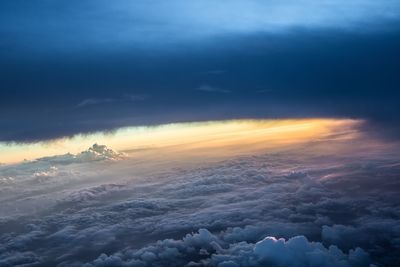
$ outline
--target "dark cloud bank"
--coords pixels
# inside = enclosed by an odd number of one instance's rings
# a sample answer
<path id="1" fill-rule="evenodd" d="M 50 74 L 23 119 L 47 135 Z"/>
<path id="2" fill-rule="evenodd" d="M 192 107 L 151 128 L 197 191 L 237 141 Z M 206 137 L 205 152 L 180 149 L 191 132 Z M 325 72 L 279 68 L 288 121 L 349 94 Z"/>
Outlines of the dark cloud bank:
<path id="1" fill-rule="evenodd" d="M 201 4 L 175 0 L 168 4 L 119 1 L 112 5 L 102 1 L 81 3 L 68 1 L 53 4 L 48 1 L 39 1 L 33 5 L 24 1 L 3 1 L 0 5 L 0 87 L 0 141 L 35 141 L 88 132 L 114 129 L 122 126 L 155 124 L 180 121 L 210 120 L 232 118 L 321 117 L 346 117 L 369 119 L 373 128 L 398 138 L 400 46 L 399 3 L 388 0 L 378 2 L 366 0 L 355 3 L 340 0 L 321 3 L 303 0 L 282 2 L 241 1 Z"/>
<path id="2" fill-rule="evenodd" d="M 137 176 L 133 163 L 103 147 L 95 150 L 97 157 L 77 162 L 75 158 L 61 163 L 57 157 L 0 168 L 1 183 L 0 266 L 266 266 L 399 266 L 400 238 L 399 158 L 397 152 L 370 153 L 358 155 L 328 154 L 315 155 L 304 150 L 240 157 L 197 168 L 165 170 L 162 174 Z"/>

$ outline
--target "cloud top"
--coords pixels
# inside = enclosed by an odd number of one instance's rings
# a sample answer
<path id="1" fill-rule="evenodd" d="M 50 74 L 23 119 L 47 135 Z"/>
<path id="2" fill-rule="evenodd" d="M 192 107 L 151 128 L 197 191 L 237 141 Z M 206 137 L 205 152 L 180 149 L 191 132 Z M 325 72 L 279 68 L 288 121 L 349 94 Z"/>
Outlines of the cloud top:
<path id="1" fill-rule="evenodd" d="M 220 161 L 211 160 L 207 163 L 203 159 L 201 165 L 192 164 L 199 159 L 187 157 L 185 164 L 175 162 L 171 157 L 130 158 L 111 164 L 109 160 L 83 162 L 79 164 L 57 164 L 41 161 L 20 164 L 13 167 L 1 166 L 0 176 L 5 178 L 0 189 L 0 258 L 4 264 L 48 264 L 64 266 L 188 266 L 324 266 L 367 267 L 371 264 L 396 267 L 400 245 L 398 177 L 400 170 L 398 151 L 391 146 L 372 150 L 352 140 L 341 146 L 333 138 L 324 142 L 329 149 L 323 149 L 321 142 L 284 151 L 227 158 Z M 93 154 L 114 154 L 101 145 L 88 150 Z M 347 153 L 349 146 L 354 153 Z M 361 147 L 356 154 L 354 147 Z"/>
<path id="2" fill-rule="evenodd" d="M 203 266 L 230 267 L 259 267 L 263 266 L 286 267 L 308 267 L 312 266 L 331 267 L 372 267 L 376 265 L 370 264 L 370 257 L 364 250 L 357 248 L 354 250 L 350 250 L 348 254 L 344 253 L 336 246 L 330 246 L 327 248 L 321 243 L 308 241 L 306 237 L 302 236 L 297 236 L 286 240 L 282 238 L 278 239 L 274 237 L 267 237 L 254 244 L 245 242 L 233 243 L 228 244 L 222 240 L 218 236 L 211 233 L 206 229 L 200 229 L 197 233 L 186 235 L 183 239 L 179 240 L 168 239 L 160 241 L 153 245 L 136 250 L 129 250 L 109 256 L 105 254 L 102 255 L 91 263 L 85 264 L 84 267 L 112 266 Z"/>
<path id="3" fill-rule="evenodd" d="M 104 145 L 99 145 L 95 143 L 87 150 L 79 153 L 75 155 L 70 153 L 66 154 L 40 158 L 36 161 L 40 161 L 60 164 L 64 164 L 81 163 L 88 162 L 101 161 L 105 160 L 114 161 L 122 158 L 123 154 L 116 152 Z"/>

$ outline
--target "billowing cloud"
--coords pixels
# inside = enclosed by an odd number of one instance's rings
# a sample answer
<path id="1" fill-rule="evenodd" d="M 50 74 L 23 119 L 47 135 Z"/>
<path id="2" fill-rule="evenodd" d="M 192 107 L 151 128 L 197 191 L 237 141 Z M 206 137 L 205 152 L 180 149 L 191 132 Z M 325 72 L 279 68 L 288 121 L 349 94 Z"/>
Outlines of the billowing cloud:
<path id="1" fill-rule="evenodd" d="M 134 158 L 125 157 L 122 161 L 89 161 L 77 164 L 55 164 L 44 170 L 29 168 L 31 177 L 40 174 L 42 181 L 27 179 L 28 173 L 14 177 L 14 182 L 2 187 L 0 217 L 0 258 L 3 264 L 47 264 L 63 266 L 145 266 L 310 266 L 388 266 L 397 266 L 400 247 L 398 176 L 400 171 L 397 148 L 380 144 L 375 150 L 365 149 L 353 141 L 348 142 L 345 149 L 340 147 L 338 141 L 329 139 L 295 149 L 278 152 L 234 157 L 217 162 L 213 160 L 197 165 L 188 158 L 178 164 L 164 158 L 166 165 L 161 164 L 160 157 L 146 168 Z M 1 176 L 8 177 L 13 174 L 2 170 Z M 350 145 L 353 149 L 353 155 L 345 153 Z M 331 150 L 334 143 L 337 150 Z"/>
<path id="2" fill-rule="evenodd" d="M 78 163 L 95 161 L 110 160 L 117 160 L 122 158 L 123 154 L 114 151 L 108 148 L 104 145 L 92 144 L 94 145 L 87 150 L 75 155 L 68 153 L 64 155 L 60 155 L 40 158 L 36 160 L 39 161 L 53 163 L 65 164 Z"/>
<path id="3" fill-rule="evenodd" d="M 358 247 L 354 250 L 350 250 L 348 254 L 343 253 L 338 247 L 334 246 L 327 248 L 322 244 L 318 242 L 309 242 L 305 236 L 297 236 L 286 240 L 282 238 L 277 240 L 275 237 L 267 237 L 254 244 L 245 242 L 233 243 L 226 243 L 218 236 L 212 234 L 205 229 L 200 229 L 198 233 L 190 234 L 186 235 L 182 240 L 176 240 L 168 239 L 160 241 L 153 245 L 136 250 L 129 250 L 109 256 L 103 254 L 91 263 L 83 265 L 86 267 L 103 266 L 200 266 L 237 267 L 254 266 L 265 266 L 288 267 L 294 266 L 303 267 L 315 266 L 344 267 L 372 267 L 368 254 Z"/>

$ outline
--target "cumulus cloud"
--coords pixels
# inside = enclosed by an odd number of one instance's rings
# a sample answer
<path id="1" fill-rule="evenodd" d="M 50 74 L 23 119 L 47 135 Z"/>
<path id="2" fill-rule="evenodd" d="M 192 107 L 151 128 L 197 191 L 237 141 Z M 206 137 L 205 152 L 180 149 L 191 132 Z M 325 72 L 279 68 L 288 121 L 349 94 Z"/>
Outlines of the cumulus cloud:
<path id="1" fill-rule="evenodd" d="M 97 195 L 101 195 L 102 191 L 99 183 L 106 183 L 107 179 L 105 165 L 116 163 L 124 158 L 124 154 L 116 152 L 103 145 L 94 144 L 92 147 L 75 155 L 70 153 L 42 158 L 32 161 L 25 161 L 19 164 L 5 165 L 0 167 L 0 201 L 4 204 L 0 206 L 0 218 L 18 215 L 24 215 L 37 213 L 62 200 L 68 200 L 77 202 L 79 198 L 92 199 Z M 108 185 L 104 184 L 108 188 L 112 188 L 113 184 Z M 83 189 L 80 185 L 84 185 Z"/>
<path id="2" fill-rule="evenodd" d="M 123 154 L 116 152 L 104 145 L 99 145 L 96 143 L 87 150 L 79 153 L 75 155 L 68 153 L 63 155 L 59 155 L 41 158 L 36 161 L 50 162 L 54 163 L 63 164 L 79 163 L 96 161 L 109 160 L 114 161 L 122 158 Z"/>
<path id="3" fill-rule="evenodd" d="M 4 186 L 0 190 L 0 191 L 5 189 L 9 186 L 21 186 L 26 185 L 33 186 L 37 184 L 51 183 L 52 182 L 57 183 L 61 182 L 59 178 L 70 178 L 76 175 L 79 168 L 75 165 L 80 164 L 88 163 L 115 162 L 124 158 L 124 154 L 122 153 L 116 152 L 104 145 L 93 144 L 90 148 L 75 155 L 70 153 L 40 158 L 32 161 L 25 161 L 19 164 L 5 165 L 0 167 L 0 184 Z M 74 165 L 68 168 L 67 165 Z"/>
<path id="4" fill-rule="evenodd" d="M 0 255 L 0 266 L 6 267 L 19 266 L 30 266 L 28 265 L 39 263 L 39 257 L 33 253 L 31 252 L 19 253 L 21 252 L 7 252 L 5 253 Z"/>
<path id="5" fill-rule="evenodd" d="M 397 178 L 400 172 L 397 153 L 379 153 L 356 155 L 337 153 L 316 155 L 303 148 L 298 150 L 238 157 L 197 167 L 171 168 L 162 172 L 141 172 L 136 161 L 129 159 L 117 162 L 103 161 L 87 161 L 76 164 L 52 165 L 40 170 L 30 169 L 30 176 L 53 177 L 37 186 L 29 179 L 18 176 L 18 186 L 12 187 L 12 192 L 1 194 L 0 221 L 0 258 L 5 266 L 11 265 L 19 259 L 37 263 L 64 266 L 278 266 L 387 266 L 397 266 L 400 247 L 399 182 Z M 95 147 L 92 152 L 97 151 L 108 151 L 103 147 Z M 20 208 L 20 213 L 16 214 L 11 208 Z M 38 210 L 32 215 L 27 211 Z M 10 172 L 1 176 L 10 177 Z"/>
<path id="6" fill-rule="evenodd" d="M 103 184 L 101 185 L 83 189 L 82 190 L 74 191 L 65 198 L 64 201 L 77 202 L 86 202 L 97 198 L 117 190 L 121 190 L 124 186 L 125 185 L 117 184 Z"/>
<path id="7" fill-rule="evenodd" d="M 182 240 L 176 240 L 168 239 L 160 241 L 153 245 L 136 250 L 129 250 L 109 256 L 103 254 L 91 263 L 83 265 L 86 267 L 105 266 L 216 266 L 220 267 L 259 266 L 265 266 L 286 267 L 295 266 L 299 267 L 318 266 L 341 267 L 361 267 L 376 266 L 371 264 L 368 254 L 358 247 L 354 250 L 350 250 L 348 254 L 344 253 L 334 245 L 327 248 L 321 243 L 308 241 L 306 237 L 302 236 L 297 236 L 286 240 L 282 238 L 278 239 L 274 237 L 267 237 L 254 244 L 245 242 L 233 243 L 226 243 L 216 235 L 211 233 L 205 229 L 201 229 L 196 233 L 186 235 Z"/>

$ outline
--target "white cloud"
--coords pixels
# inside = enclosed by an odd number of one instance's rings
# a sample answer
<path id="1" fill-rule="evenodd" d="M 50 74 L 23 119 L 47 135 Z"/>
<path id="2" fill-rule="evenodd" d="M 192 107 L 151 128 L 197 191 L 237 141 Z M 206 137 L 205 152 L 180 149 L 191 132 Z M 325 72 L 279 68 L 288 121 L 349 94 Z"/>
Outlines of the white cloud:
<path id="1" fill-rule="evenodd" d="M 109 256 L 103 254 L 91 263 L 84 265 L 85 267 L 104 266 L 216 266 L 220 267 L 249 266 L 264 266 L 287 267 L 295 266 L 300 267 L 316 266 L 337 267 L 365 267 L 372 266 L 368 254 L 358 247 L 354 250 L 350 250 L 347 255 L 335 246 L 331 246 L 327 248 L 322 244 L 318 242 L 310 242 L 303 236 L 296 236 L 288 240 L 271 237 L 267 237 L 254 244 L 245 242 L 233 243 L 225 243 L 221 238 L 205 229 L 201 229 L 196 233 L 187 235 L 180 240 L 176 240 L 168 239 L 159 241 L 153 245 L 136 250 L 129 250 Z"/>
<path id="2" fill-rule="evenodd" d="M 123 154 L 116 152 L 104 145 L 99 145 L 96 143 L 87 150 L 79 153 L 75 155 L 69 153 L 62 155 L 53 156 L 41 158 L 36 161 L 48 162 L 62 164 L 80 163 L 98 161 L 108 160 L 113 161 L 123 158 Z"/>
<path id="3" fill-rule="evenodd" d="M 400 249 L 400 216 L 398 188 L 400 171 L 397 156 L 385 154 L 365 155 L 361 157 L 337 154 L 321 156 L 306 153 L 302 150 L 240 157 L 197 167 L 174 168 L 173 164 L 162 172 L 143 171 L 140 167 L 143 162 L 127 158 L 122 161 L 106 160 L 115 157 L 115 153 L 102 146 L 95 146 L 86 151 L 90 156 L 70 164 L 59 164 L 51 160 L 44 160 L 21 164 L 12 171 L 9 166 L 2 166 L 1 177 L 15 177 L 1 192 L 0 247 L 0 259 L 11 259 L 11 255 L 35 255 L 31 260 L 44 265 L 49 257 L 62 266 L 80 266 L 84 264 L 116 266 L 145 266 L 158 261 L 160 266 L 254 266 L 273 264 L 277 266 L 309 266 L 314 263 L 318 266 L 368 266 L 369 262 L 389 266 L 394 261 Z M 33 179 L 36 175 L 50 178 L 39 183 Z M 279 250 L 285 255 L 283 259 Z"/>

